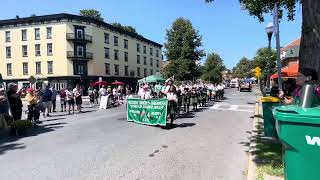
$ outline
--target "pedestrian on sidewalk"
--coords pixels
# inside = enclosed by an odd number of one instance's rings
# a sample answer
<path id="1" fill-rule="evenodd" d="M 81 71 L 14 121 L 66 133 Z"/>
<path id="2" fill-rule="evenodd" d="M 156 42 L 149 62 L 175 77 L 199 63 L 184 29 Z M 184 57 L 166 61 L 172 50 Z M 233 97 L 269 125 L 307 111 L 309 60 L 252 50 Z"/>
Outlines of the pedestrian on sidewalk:
<path id="1" fill-rule="evenodd" d="M 66 111 L 66 91 L 68 90 L 64 89 L 61 89 L 59 94 L 60 98 L 61 112 Z"/>
<path id="2" fill-rule="evenodd" d="M 38 101 L 39 100 L 37 95 L 32 88 L 28 88 L 27 91 L 26 100 L 28 103 L 27 108 L 28 106 L 28 117 L 27 119 L 33 122 L 34 126 L 35 125 L 39 123 L 38 119 L 39 120 L 40 113 L 39 112 L 36 108 Z"/>
<path id="3" fill-rule="evenodd" d="M 54 87 L 51 87 L 52 95 L 52 107 L 53 111 L 51 112 L 56 112 L 56 97 L 58 93 L 57 92 Z"/>
<path id="4" fill-rule="evenodd" d="M 74 94 L 72 90 L 71 89 L 70 87 L 67 91 L 66 89 L 66 97 L 68 105 L 69 114 L 71 114 L 71 108 L 72 106 L 72 111 L 74 115 L 74 106 L 75 102 L 74 99 Z"/>
<path id="5" fill-rule="evenodd" d="M 52 91 L 50 90 L 50 86 L 48 85 L 46 85 L 43 91 L 42 97 L 42 101 L 45 108 L 43 112 L 43 116 L 46 117 L 46 116 L 50 117 L 50 110 L 52 107 Z"/>
<path id="6" fill-rule="evenodd" d="M 93 91 L 96 105 L 97 104 L 99 104 L 99 100 L 98 102 L 99 97 L 99 93 L 97 89 L 94 89 Z"/>
<path id="7" fill-rule="evenodd" d="M 19 94 L 17 93 L 18 89 L 18 85 L 14 83 L 9 83 L 8 88 L 7 95 L 9 102 L 12 114 L 13 121 L 14 120 L 21 120 L 22 112 L 22 108 L 23 106 L 22 101 Z"/>
<path id="8" fill-rule="evenodd" d="M 75 102 L 77 107 L 77 111 L 80 113 L 82 112 L 81 108 L 82 102 L 82 93 L 79 85 L 77 84 L 75 88 L 74 87 L 73 91 L 75 98 Z"/>
<path id="9" fill-rule="evenodd" d="M 94 106 L 94 102 L 95 98 L 94 92 L 90 86 L 88 89 L 88 94 L 90 101 L 90 107 L 93 107 Z"/>

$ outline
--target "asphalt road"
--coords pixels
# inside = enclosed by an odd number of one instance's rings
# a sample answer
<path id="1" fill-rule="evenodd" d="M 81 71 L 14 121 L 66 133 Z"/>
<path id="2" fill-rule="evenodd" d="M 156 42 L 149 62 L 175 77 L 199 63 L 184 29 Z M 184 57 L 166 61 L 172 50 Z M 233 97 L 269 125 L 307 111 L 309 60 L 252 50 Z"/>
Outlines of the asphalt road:
<path id="1" fill-rule="evenodd" d="M 53 114 L 54 117 L 47 118 L 41 126 L 32 130 L 30 136 L 18 139 L 0 140 L 0 180 L 7 180 L 115 180 L 119 179 L 138 180 L 239 180 L 245 179 L 247 164 L 248 139 L 252 124 L 251 116 L 253 116 L 255 96 L 252 92 L 240 92 L 228 89 L 226 93 L 226 98 L 223 102 L 217 103 L 192 114 L 176 120 L 173 129 L 168 130 L 157 127 L 142 125 L 126 121 L 126 112 L 124 106 L 107 110 L 85 109 L 90 112 L 66 116 L 60 113 Z"/>

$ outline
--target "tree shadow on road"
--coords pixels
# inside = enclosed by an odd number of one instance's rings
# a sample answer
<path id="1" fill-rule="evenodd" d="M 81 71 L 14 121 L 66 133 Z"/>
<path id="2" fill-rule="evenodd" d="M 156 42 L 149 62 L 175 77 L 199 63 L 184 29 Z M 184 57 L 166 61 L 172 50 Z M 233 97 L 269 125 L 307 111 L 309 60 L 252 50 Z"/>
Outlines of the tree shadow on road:
<path id="1" fill-rule="evenodd" d="M 185 123 L 177 124 L 173 123 L 171 129 L 179 128 L 183 128 L 195 126 L 197 124 L 193 123 Z"/>
<path id="2" fill-rule="evenodd" d="M 14 133 L 11 133 L 11 136 L 2 137 L 0 140 L 0 156 L 8 151 L 11 151 L 25 148 L 25 144 L 24 146 L 23 143 L 16 143 L 16 141 L 18 141 L 26 137 L 38 136 L 38 135 L 54 131 L 56 131 L 56 129 L 59 129 L 65 127 L 62 125 L 68 124 L 66 123 L 50 123 L 52 124 L 47 124 L 43 125 L 35 126 L 29 129 L 23 134 L 19 134 L 19 136 L 15 136 Z"/>

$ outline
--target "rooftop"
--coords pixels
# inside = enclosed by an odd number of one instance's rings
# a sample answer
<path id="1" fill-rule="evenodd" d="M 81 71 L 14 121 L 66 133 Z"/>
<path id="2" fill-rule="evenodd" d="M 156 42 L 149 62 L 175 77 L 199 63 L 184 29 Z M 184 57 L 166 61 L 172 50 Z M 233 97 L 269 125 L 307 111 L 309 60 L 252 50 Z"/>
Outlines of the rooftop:
<path id="1" fill-rule="evenodd" d="M 37 22 L 42 22 L 46 21 L 59 20 L 65 19 L 72 20 L 79 20 L 87 22 L 94 23 L 98 25 L 103 26 L 111 30 L 137 39 L 143 41 L 160 48 L 163 46 L 160 44 L 145 38 L 142 36 L 122 29 L 111 25 L 107 23 L 93 18 L 77 15 L 70 14 L 64 13 L 60 13 L 58 14 L 46 15 L 30 17 L 15 19 L 0 20 L 0 28 L 5 27 L 3 26 L 22 24 L 29 24 Z"/>
<path id="2" fill-rule="evenodd" d="M 295 40 L 290 43 L 284 47 L 283 46 L 282 51 L 285 51 L 291 48 L 295 47 L 300 46 L 301 38 L 299 38 Z"/>

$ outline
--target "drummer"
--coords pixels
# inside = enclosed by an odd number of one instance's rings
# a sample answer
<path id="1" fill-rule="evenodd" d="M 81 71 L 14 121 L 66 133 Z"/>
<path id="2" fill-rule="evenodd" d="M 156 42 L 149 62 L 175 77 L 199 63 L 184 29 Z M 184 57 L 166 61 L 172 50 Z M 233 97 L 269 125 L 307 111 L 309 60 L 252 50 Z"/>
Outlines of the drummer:
<path id="1" fill-rule="evenodd" d="M 174 86 L 174 81 L 170 78 L 168 78 L 165 82 L 165 87 L 160 91 L 164 94 L 167 94 L 170 89 L 171 86 Z"/>

